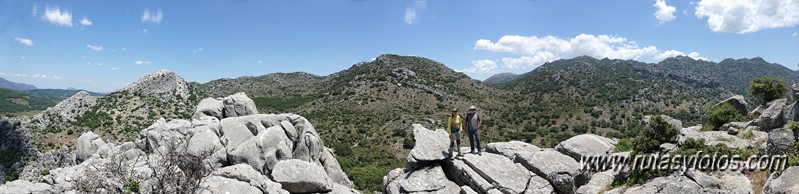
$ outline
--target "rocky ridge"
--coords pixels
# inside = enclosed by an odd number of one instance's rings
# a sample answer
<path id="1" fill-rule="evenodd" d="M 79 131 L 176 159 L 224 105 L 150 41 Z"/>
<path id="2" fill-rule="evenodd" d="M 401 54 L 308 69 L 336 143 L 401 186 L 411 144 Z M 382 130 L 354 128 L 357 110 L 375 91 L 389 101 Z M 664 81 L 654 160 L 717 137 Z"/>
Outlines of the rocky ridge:
<path id="1" fill-rule="evenodd" d="M 76 148 L 68 158 L 75 161 L 77 165 L 51 169 L 37 169 L 40 176 L 30 176 L 0 186 L 0 193 L 9 193 L 130 192 L 132 188 L 129 183 L 133 181 L 137 182 L 134 193 L 183 192 L 187 189 L 204 193 L 360 193 L 352 189 L 353 185 L 336 160 L 334 151 L 325 146 L 312 124 L 302 116 L 291 114 L 258 114 L 255 106 L 243 92 L 220 100 L 208 98 L 198 105 L 191 120 L 177 119 L 167 121 L 162 118 L 140 132 L 136 141 L 119 143 L 104 140 L 96 134 L 90 131 L 83 134 L 77 139 Z M 197 180 L 198 184 L 183 184 L 183 180 Z"/>
<path id="2" fill-rule="evenodd" d="M 122 89 L 122 91 L 126 91 L 132 93 L 140 93 L 146 96 L 154 96 L 163 101 L 175 98 L 185 97 L 189 96 L 188 85 L 180 76 L 169 70 L 160 70 L 142 78 Z"/>

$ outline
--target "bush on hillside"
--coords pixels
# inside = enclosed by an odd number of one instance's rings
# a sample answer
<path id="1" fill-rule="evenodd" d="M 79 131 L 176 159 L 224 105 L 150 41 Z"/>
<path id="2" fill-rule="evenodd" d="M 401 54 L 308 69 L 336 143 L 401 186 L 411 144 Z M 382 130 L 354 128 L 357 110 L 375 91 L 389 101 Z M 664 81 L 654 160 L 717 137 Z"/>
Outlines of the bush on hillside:
<path id="1" fill-rule="evenodd" d="M 763 77 L 759 78 L 756 78 L 750 82 L 748 89 L 750 95 L 754 97 L 760 104 L 765 104 L 775 99 L 781 98 L 785 93 L 787 89 L 782 78 L 776 77 Z"/>
<path id="2" fill-rule="evenodd" d="M 738 111 L 736 110 L 734 106 L 728 103 L 725 103 L 720 106 L 709 109 L 705 118 L 705 123 L 702 130 L 704 131 L 713 130 L 718 130 L 723 125 L 730 122 L 744 121 L 748 119 L 745 115 L 743 115 Z"/>

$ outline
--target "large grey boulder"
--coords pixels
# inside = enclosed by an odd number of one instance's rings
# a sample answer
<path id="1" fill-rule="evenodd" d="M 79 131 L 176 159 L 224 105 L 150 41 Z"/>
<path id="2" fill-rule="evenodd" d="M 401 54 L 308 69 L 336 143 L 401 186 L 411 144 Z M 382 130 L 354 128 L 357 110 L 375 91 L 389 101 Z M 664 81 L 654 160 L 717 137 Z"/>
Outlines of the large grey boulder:
<path id="1" fill-rule="evenodd" d="M 33 183 L 29 181 L 25 180 L 17 180 L 8 182 L 3 185 L 0 185 L 0 194 L 25 194 L 30 193 L 34 194 L 45 193 L 56 193 L 52 191 L 52 186 L 44 183 Z"/>
<path id="2" fill-rule="evenodd" d="M 581 134 L 568 139 L 558 144 L 555 148 L 558 151 L 575 159 L 575 160 L 579 160 L 583 157 L 590 156 L 605 156 L 610 154 L 614 152 L 615 148 L 614 141 L 608 138 L 592 134 Z"/>
<path id="3" fill-rule="evenodd" d="M 463 156 L 463 161 L 488 181 L 497 186 L 497 189 L 506 193 L 523 193 L 532 174 L 523 167 L 517 165 L 504 156 L 490 153 L 485 153 L 481 155 L 469 154 Z"/>
<path id="4" fill-rule="evenodd" d="M 587 184 L 580 187 L 576 190 L 576 194 L 597 194 L 601 192 L 606 190 L 611 185 L 614 180 L 614 176 L 612 171 L 606 171 L 602 172 L 596 173 L 592 175 L 590 180 Z"/>
<path id="5" fill-rule="evenodd" d="M 541 148 L 531 144 L 519 141 L 512 141 L 508 142 L 496 142 L 487 144 L 485 150 L 486 152 L 491 153 L 502 155 L 512 160 L 515 158 L 515 154 L 521 152 L 536 152 L 541 151 Z"/>
<path id="6" fill-rule="evenodd" d="M 262 131 L 255 137 L 249 139 L 239 144 L 236 148 L 232 149 L 228 148 L 228 161 L 232 164 L 244 163 L 248 164 L 261 173 L 268 174 L 279 161 L 293 158 L 292 151 L 293 143 L 288 139 L 281 126 L 272 126 L 267 129 Z"/>
<path id="7" fill-rule="evenodd" d="M 141 131 L 139 137 L 139 141 L 144 141 L 142 150 L 149 152 L 157 151 L 164 153 L 168 150 L 173 149 L 183 148 L 188 139 L 186 139 L 188 132 L 192 125 L 190 121 L 186 120 L 177 119 L 166 122 L 166 119 L 161 118 L 147 128 Z M 181 153 L 186 151 L 184 150 L 178 150 Z"/>
<path id="8" fill-rule="evenodd" d="M 187 154 L 197 157 L 204 157 L 208 155 L 211 157 L 206 158 L 204 162 L 205 163 L 215 167 L 220 167 L 227 164 L 227 153 L 225 147 L 221 143 L 219 138 L 212 130 L 205 127 L 199 127 L 202 128 L 206 128 L 206 130 L 203 130 L 193 135 L 190 139 L 187 146 Z"/>
<path id="9" fill-rule="evenodd" d="M 791 95 L 793 99 L 799 101 L 799 84 L 792 84 L 791 91 Z"/>
<path id="10" fill-rule="evenodd" d="M 305 133 L 300 136 L 300 139 L 296 143 L 296 147 L 293 152 L 293 158 L 309 162 L 318 162 L 322 156 L 323 144 L 319 136 L 313 133 Z"/>
<path id="11" fill-rule="evenodd" d="M 248 97 L 245 93 L 241 92 L 229 96 L 224 98 L 223 101 L 224 106 L 223 115 L 224 118 L 233 117 L 244 116 L 249 115 L 258 114 L 258 111 L 253 100 Z"/>
<path id="12" fill-rule="evenodd" d="M 795 149 L 796 138 L 791 130 L 780 128 L 782 129 L 777 129 L 773 130 L 768 134 L 767 147 L 768 154 L 776 155 L 779 154 L 792 153 Z"/>
<path id="13" fill-rule="evenodd" d="M 201 188 L 205 188 L 200 193 L 224 193 L 228 192 L 233 193 L 258 193 L 281 194 L 288 194 L 289 192 L 282 189 L 280 184 L 273 182 L 266 176 L 258 172 L 247 164 L 238 164 L 237 165 L 229 166 L 219 169 L 211 173 L 209 177 L 204 178 L 204 180 L 201 184 Z"/>
<path id="14" fill-rule="evenodd" d="M 783 118 L 785 122 L 784 126 L 787 127 L 791 124 L 796 121 L 799 121 L 799 106 L 795 101 L 794 103 L 787 105 L 783 108 Z"/>
<path id="15" fill-rule="evenodd" d="M 77 139 L 75 152 L 76 156 L 76 162 L 80 163 L 81 162 L 86 160 L 96 153 L 98 149 L 102 146 L 106 144 L 100 137 L 100 136 L 90 131 L 83 134 Z"/>
<path id="16" fill-rule="evenodd" d="M 799 180 L 799 167 L 794 166 L 788 168 L 778 175 L 777 172 L 771 174 L 771 175 L 766 182 L 763 188 L 763 194 L 780 194 L 799 193 Z"/>
<path id="17" fill-rule="evenodd" d="M 223 109 L 224 111 L 224 105 L 222 101 L 217 99 L 211 98 L 206 98 L 201 100 L 197 106 L 194 114 L 191 119 L 199 119 L 204 116 L 214 117 L 220 120 L 224 118 Z"/>
<path id="18" fill-rule="evenodd" d="M 280 161 L 275 165 L 271 175 L 275 181 L 281 184 L 284 189 L 292 193 L 313 193 L 328 192 L 332 191 L 335 183 L 332 180 L 326 173 L 322 167 L 312 163 L 294 159 L 286 160 Z"/>
<path id="19" fill-rule="evenodd" d="M 659 177 L 652 180 L 642 185 L 634 186 L 629 188 L 624 192 L 629 194 L 650 193 L 673 194 L 701 193 L 704 192 L 700 185 L 695 182 L 684 176 L 667 176 L 665 177 Z"/>
<path id="20" fill-rule="evenodd" d="M 579 163 L 570 157 L 553 150 L 544 150 L 535 153 L 521 152 L 516 154 L 515 162 L 522 164 L 524 167 L 545 179 L 548 180 L 559 193 L 565 193 L 570 194 L 575 192 L 576 187 L 586 179 L 580 169 L 581 167 Z"/>
<path id="21" fill-rule="evenodd" d="M 448 180 L 441 166 L 437 164 L 433 164 L 433 165 L 420 168 L 413 171 L 407 172 L 395 178 L 387 184 L 384 190 L 384 193 L 389 194 L 412 193 L 459 193 L 461 189 L 456 183 Z"/>
<path id="22" fill-rule="evenodd" d="M 433 161 L 442 160 L 447 158 L 450 141 L 448 134 L 444 129 L 438 129 L 434 131 L 431 131 L 419 124 L 413 124 L 413 130 L 415 141 L 415 145 L 408 156 L 407 160 L 411 163 L 416 162 Z"/>
<path id="23" fill-rule="evenodd" d="M 726 103 L 731 105 L 742 115 L 748 115 L 749 111 L 747 107 L 747 104 L 742 95 L 735 95 L 714 105 L 711 109 L 718 107 Z M 707 113 L 700 118 L 700 122 L 705 125 L 705 118 Z"/>
<path id="24" fill-rule="evenodd" d="M 783 116 L 783 110 L 786 106 L 787 100 L 785 99 L 778 99 L 772 101 L 767 104 L 767 108 L 763 111 L 759 118 L 758 125 L 761 130 L 767 131 L 774 128 L 781 127 L 786 123 L 785 119 Z"/>
<path id="25" fill-rule="evenodd" d="M 320 161 L 325 170 L 328 175 L 335 183 L 351 188 L 355 185 L 344 172 L 332 152 L 329 148 L 324 148 L 322 152 L 322 157 L 321 155 Z"/>

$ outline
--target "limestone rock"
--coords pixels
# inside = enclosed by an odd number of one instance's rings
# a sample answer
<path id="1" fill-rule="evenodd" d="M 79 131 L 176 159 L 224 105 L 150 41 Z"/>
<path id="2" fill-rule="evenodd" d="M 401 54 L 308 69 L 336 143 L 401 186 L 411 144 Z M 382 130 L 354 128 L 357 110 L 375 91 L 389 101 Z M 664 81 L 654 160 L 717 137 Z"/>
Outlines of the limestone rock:
<path id="1" fill-rule="evenodd" d="M 436 164 L 428 166 L 409 172 L 404 173 L 389 183 L 387 185 L 384 193 L 389 194 L 412 193 L 422 192 L 431 193 L 459 193 L 461 189 L 456 183 L 448 180 L 441 166 Z"/>
<path id="2" fill-rule="evenodd" d="M 485 193 L 496 187 L 488 181 L 480 174 L 473 169 L 468 165 L 461 160 L 442 160 L 442 166 L 446 173 L 448 178 L 458 184 L 467 186 L 471 188 L 475 191 L 482 193 Z"/>
<path id="3" fill-rule="evenodd" d="M 766 182 L 763 188 L 763 194 L 780 194 L 795 193 L 799 193 L 799 176 L 799 167 L 794 166 L 788 168 L 778 175 L 776 172 L 771 174 L 771 175 Z"/>
<path id="4" fill-rule="evenodd" d="M 536 152 L 541 151 L 541 148 L 531 144 L 518 141 L 511 141 L 509 142 L 496 142 L 487 144 L 485 150 L 487 152 L 502 155 L 512 160 L 515 158 L 515 154 L 521 152 Z"/>
<path id="5" fill-rule="evenodd" d="M 293 158 L 292 151 L 293 144 L 288 138 L 280 126 L 272 126 L 258 134 L 258 136 L 248 139 L 233 149 L 228 148 L 228 161 L 233 164 L 245 163 L 248 164 L 261 173 L 268 174 L 279 161 Z"/>
<path id="6" fill-rule="evenodd" d="M 483 153 L 482 156 L 472 154 L 468 154 L 463 157 L 463 161 L 470 167 L 488 181 L 495 184 L 500 191 L 512 193 L 520 193 L 524 192 L 528 181 L 532 175 L 525 168 L 516 165 L 510 160 L 500 155 L 489 153 Z"/>
<path id="7" fill-rule="evenodd" d="M 548 180 L 559 193 L 574 193 L 576 188 L 585 178 L 580 170 L 580 164 L 572 158 L 553 150 L 546 150 L 534 153 L 522 152 L 516 154 L 515 162 L 522 164 L 524 167 L 545 179 Z"/>
<path id="8" fill-rule="evenodd" d="M 220 119 L 224 118 L 223 112 L 224 108 L 224 105 L 222 101 L 217 99 L 211 98 L 206 98 L 199 102 L 199 103 L 196 108 L 195 112 L 192 118 L 195 119 L 199 119 L 204 116 L 208 116 L 213 117 Z"/>
<path id="9" fill-rule="evenodd" d="M 612 171 L 606 171 L 602 172 L 596 173 L 592 175 L 590 180 L 587 184 L 580 187 L 576 190 L 576 193 L 581 194 L 597 194 L 603 191 L 609 187 L 613 183 L 614 177 Z"/>
<path id="10" fill-rule="evenodd" d="M 742 115 L 748 115 L 749 111 L 747 107 L 747 104 L 742 95 L 735 95 L 712 106 L 711 109 L 718 107 L 726 103 L 730 104 L 731 105 Z M 703 124 L 705 123 L 705 119 L 706 113 L 700 118 L 700 122 Z"/>
<path id="11" fill-rule="evenodd" d="M 94 154 L 95 154 L 100 147 L 106 144 L 100 137 L 100 136 L 90 131 L 81 135 L 78 139 L 76 143 L 76 161 L 81 162 L 86 160 Z"/>
<path id="12" fill-rule="evenodd" d="M 775 155 L 780 154 L 791 153 L 795 150 L 794 146 L 796 142 L 796 139 L 792 131 L 788 129 L 776 129 L 771 131 L 768 135 L 767 148 L 769 154 Z"/>
<path id="13" fill-rule="evenodd" d="M 273 182 L 266 176 L 258 172 L 247 164 L 238 164 L 236 165 L 228 166 L 217 170 L 211 173 L 211 175 L 203 182 L 210 192 L 211 193 L 222 193 L 234 191 L 242 191 L 241 193 L 248 193 L 243 191 L 258 191 L 258 193 L 276 193 L 287 194 L 289 192 L 282 189 L 280 184 Z"/>
<path id="14" fill-rule="evenodd" d="M 583 135 L 578 135 L 559 143 L 555 148 L 558 151 L 575 159 L 576 160 L 580 160 L 584 156 L 602 156 L 612 154 L 615 150 L 615 145 L 613 145 L 614 141 L 608 138 L 592 134 L 581 134 Z"/>
<path id="15" fill-rule="evenodd" d="M 331 178 L 327 176 L 327 175 L 322 167 L 309 162 L 294 159 L 290 160 L 286 160 L 280 161 L 275 165 L 271 175 L 275 181 L 281 184 L 284 189 L 292 193 L 309 193 L 328 192 L 332 191 L 334 184 Z"/>
<path id="16" fill-rule="evenodd" d="M 415 145 L 408 157 L 408 162 L 429 161 L 444 160 L 448 155 L 448 150 L 450 142 L 448 134 L 444 129 L 438 129 L 434 131 L 429 130 L 421 125 L 417 124 L 413 124 L 413 129 L 415 141 Z"/>
<path id="17" fill-rule="evenodd" d="M 0 185 L 0 194 L 21 194 L 32 193 L 36 194 L 41 193 L 55 193 L 51 190 L 52 186 L 44 183 L 32 183 L 26 180 L 16 180 L 14 181 L 8 182 L 4 185 Z"/>
<path id="18" fill-rule="evenodd" d="M 241 92 L 224 98 L 223 101 L 224 106 L 223 115 L 224 118 L 233 117 L 244 116 L 249 115 L 258 114 L 258 111 L 253 100 L 248 97 L 245 93 Z"/>
<path id="19" fill-rule="evenodd" d="M 759 118 L 759 123 L 758 121 L 759 127 L 763 130 L 768 130 L 779 127 L 782 127 L 786 122 L 783 116 L 783 110 L 786 105 L 786 99 L 778 99 L 772 101 L 767 104 L 769 106 L 762 113 Z"/>
<path id="20" fill-rule="evenodd" d="M 347 175 L 344 172 L 332 152 L 329 148 L 324 148 L 322 152 L 322 157 L 321 155 L 320 161 L 326 172 L 334 182 L 345 187 L 352 188 L 354 185 Z"/>

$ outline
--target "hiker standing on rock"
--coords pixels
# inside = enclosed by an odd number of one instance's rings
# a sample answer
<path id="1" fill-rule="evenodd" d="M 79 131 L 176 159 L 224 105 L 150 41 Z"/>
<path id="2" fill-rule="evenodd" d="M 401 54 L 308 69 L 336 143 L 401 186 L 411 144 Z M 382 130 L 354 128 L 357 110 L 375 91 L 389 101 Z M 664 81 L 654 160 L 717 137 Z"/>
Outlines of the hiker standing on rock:
<path id="1" fill-rule="evenodd" d="M 451 115 L 448 120 L 447 125 L 448 132 L 450 132 L 450 138 L 451 142 L 449 152 L 449 158 L 452 158 L 453 148 L 454 145 L 458 152 L 458 156 L 462 156 L 462 154 L 460 148 L 461 133 L 460 132 L 463 127 L 463 120 L 458 114 L 458 109 L 456 108 L 452 110 Z"/>
<path id="2" fill-rule="evenodd" d="M 470 154 L 476 154 L 480 155 L 481 153 L 480 137 L 479 128 L 482 122 L 481 118 L 476 112 L 476 107 L 471 105 L 465 120 L 467 125 L 467 129 L 469 140 L 471 150 Z M 477 144 L 476 146 L 477 150 L 475 153 L 475 140 Z"/>

